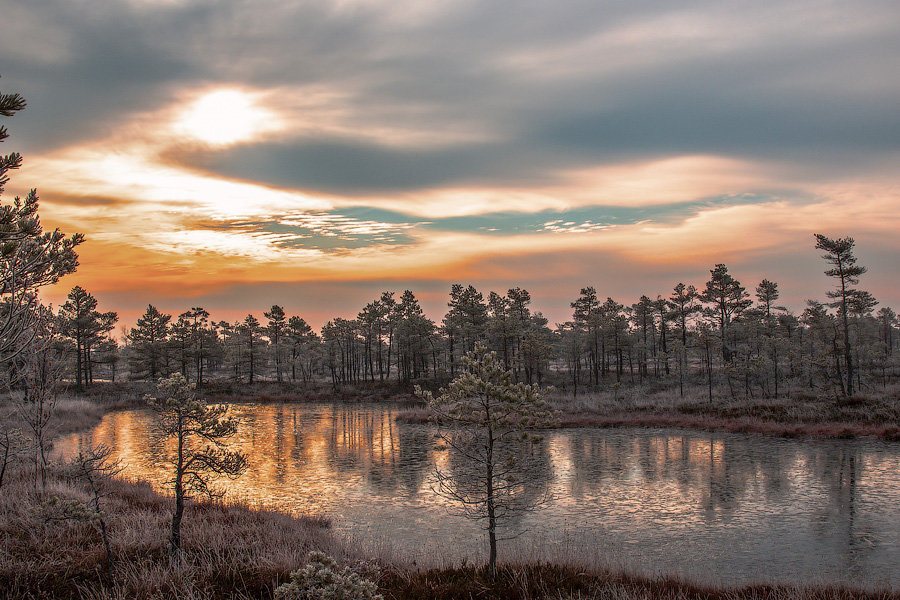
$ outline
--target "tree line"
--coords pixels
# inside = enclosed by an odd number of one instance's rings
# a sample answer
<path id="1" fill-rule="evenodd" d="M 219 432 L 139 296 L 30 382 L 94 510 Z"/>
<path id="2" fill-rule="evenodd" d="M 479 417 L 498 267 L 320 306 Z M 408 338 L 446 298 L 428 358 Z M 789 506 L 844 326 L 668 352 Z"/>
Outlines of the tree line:
<path id="1" fill-rule="evenodd" d="M 529 292 L 519 287 L 485 295 L 472 285 L 452 284 L 447 311 L 439 324 L 426 315 L 413 292 L 384 292 L 364 306 L 354 319 L 333 318 L 317 332 L 302 318 L 275 304 L 259 318 L 251 314 L 236 322 L 214 321 L 203 307 L 194 307 L 174 317 L 150 305 L 119 344 L 113 335 L 118 316 L 97 310 L 97 299 L 79 286 L 74 287 L 56 317 L 70 365 L 71 377 L 79 388 L 91 384 L 98 369 L 104 377 L 154 380 L 178 372 L 201 388 L 210 377 L 225 377 L 249 383 L 262 380 L 309 383 L 324 380 L 336 386 L 366 382 L 443 383 L 459 374 L 464 356 L 480 344 L 493 351 L 520 382 L 552 385 L 572 395 L 626 385 L 670 385 L 683 396 L 687 387 L 702 387 L 710 399 L 719 392 L 735 397 L 775 397 L 800 390 L 847 396 L 886 387 L 896 379 L 898 319 L 893 309 L 879 306 L 872 294 L 858 286 L 866 269 L 856 262 L 853 238 L 832 239 L 818 234 L 815 238 L 835 285 L 824 302 L 811 299 L 798 315 L 779 304 L 779 284 L 765 278 L 749 290 L 722 263 L 714 266 L 702 288 L 679 281 L 668 294 L 643 295 L 630 305 L 602 298 L 594 287 L 583 288 L 571 304 L 572 319 L 552 326 L 541 312 L 534 310 Z"/>

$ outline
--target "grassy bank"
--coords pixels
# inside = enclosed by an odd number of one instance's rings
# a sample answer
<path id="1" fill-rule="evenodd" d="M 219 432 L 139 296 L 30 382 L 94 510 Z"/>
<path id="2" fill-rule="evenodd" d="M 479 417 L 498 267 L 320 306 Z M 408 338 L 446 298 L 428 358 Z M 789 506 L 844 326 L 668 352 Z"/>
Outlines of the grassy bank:
<path id="1" fill-rule="evenodd" d="M 308 551 L 315 548 L 337 556 L 347 557 L 342 543 L 330 531 L 327 521 L 317 518 L 300 518 L 247 506 L 212 502 L 188 503 L 182 529 L 184 543 L 183 564 L 173 564 L 169 557 L 168 537 L 173 501 L 153 491 L 148 484 L 111 479 L 103 505 L 111 538 L 113 564 L 108 563 L 95 522 L 79 520 L 46 520 L 47 511 L 41 509 L 50 497 L 85 503 L 91 497 L 85 482 L 72 478 L 65 465 L 51 465 L 45 491 L 38 491 L 30 457 L 25 457 L 10 469 L 0 493 L 0 585 L 3 598 L 78 598 L 101 599 L 124 598 L 255 599 L 271 597 L 275 587 L 286 580 L 288 572 L 301 566 Z M 97 423 L 106 409 L 90 400 L 70 399 L 59 401 L 53 427 L 57 435 L 85 429 Z M 3 417 L 7 423 L 16 418 L 5 405 Z M 107 407 L 118 407 L 119 401 L 109 401 Z"/>
<path id="2" fill-rule="evenodd" d="M 867 436 L 890 440 L 900 440 L 900 386 L 847 398 L 797 392 L 777 398 L 731 398 L 723 388 L 709 402 L 706 387 L 696 386 L 686 389 L 683 397 L 670 386 L 627 386 L 620 389 L 582 394 L 576 398 L 556 392 L 549 398 L 558 414 L 558 427 L 671 427 L 715 431 L 743 432 L 792 437 L 850 438 Z M 214 380 L 204 384 L 203 392 L 210 400 L 229 403 L 252 402 L 283 402 L 398 403 L 406 406 L 397 417 L 400 422 L 415 423 L 432 422 L 433 416 L 406 385 L 373 382 L 336 387 L 323 383 L 259 382 L 252 384 L 223 380 Z M 144 395 L 154 391 L 153 385 L 145 382 L 103 383 L 94 385 L 79 396 L 107 410 L 140 406 Z"/>
<path id="3" fill-rule="evenodd" d="M 21 470 L 18 478 L 5 487 L 0 506 L 0 535 L 3 541 L 0 551 L 0 587 L 8 598 L 268 598 L 290 571 L 302 565 L 306 553 L 314 547 L 341 556 L 342 546 L 318 519 L 299 519 L 268 511 L 211 503 L 190 504 L 186 512 L 182 535 L 185 541 L 183 565 L 172 564 L 168 550 L 168 529 L 171 519 L 171 500 L 154 493 L 148 485 L 113 481 L 105 506 L 111 535 L 114 564 L 108 564 L 96 526 L 92 522 L 68 521 L 45 523 L 35 512 L 46 496 L 35 493 L 28 470 Z M 61 469 L 52 470 L 46 494 L 66 499 L 88 500 L 88 490 L 66 478 Z"/>
<path id="4" fill-rule="evenodd" d="M 402 386 L 394 382 L 387 383 L 369 382 L 335 387 L 327 383 L 317 382 L 310 383 L 259 381 L 252 384 L 226 379 L 215 379 L 204 382 L 200 392 L 211 401 L 220 402 L 337 402 L 346 403 L 379 402 L 416 403 L 416 399 L 411 386 Z M 107 410 L 144 406 L 143 395 L 154 393 L 156 388 L 153 382 L 136 381 L 108 382 L 95 382 L 78 394 L 78 398 L 88 400 Z M 77 397 L 70 384 L 65 393 L 70 397 Z"/>
<path id="5" fill-rule="evenodd" d="M 859 395 L 852 398 L 824 397 L 798 393 L 777 398 L 739 398 L 719 397 L 710 402 L 703 388 L 688 389 L 682 398 L 676 390 L 629 389 L 583 395 L 575 399 L 556 393 L 549 398 L 558 415 L 557 427 L 672 427 L 714 431 L 743 432 L 793 437 L 849 438 L 867 436 L 890 440 L 900 440 L 900 389 L 891 389 L 867 396 Z M 402 422 L 417 423 L 432 422 L 434 415 L 424 407 L 414 407 L 401 411 L 397 418 Z"/>
<path id="6" fill-rule="evenodd" d="M 572 567 L 556 565 L 507 565 L 500 568 L 494 581 L 488 578 L 485 570 L 474 567 L 413 572 L 388 571 L 381 578 L 380 585 L 386 598 L 400 600 L 454 600 L 458 599 L 511 600 L 551 599 L 556 600 L 754 600 L 896 600 L 900 594 L 890 590 L 865 590 L 836 586 L 802 586 L 756 585 L 733 588 L 696 585 L 673 577 L 646 578 L 618 573 L 598 571 L 591 572 Z"/>

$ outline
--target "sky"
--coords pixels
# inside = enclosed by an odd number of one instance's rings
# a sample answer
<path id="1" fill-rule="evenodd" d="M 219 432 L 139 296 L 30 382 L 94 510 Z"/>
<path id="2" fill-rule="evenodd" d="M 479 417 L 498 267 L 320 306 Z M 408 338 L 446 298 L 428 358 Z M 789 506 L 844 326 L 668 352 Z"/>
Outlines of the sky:
<path id="1" fill-rule="evenodd" d="M 383 290 L 414 290 L 432 319 L 442 318 L 451 282 L 471 283 L 484 292 L 524 286 L 552 324 L 571 318 L 570 304 L 585 285 L 629 305 L 641 295 L 668 294 L 679 280 L 702 286 L 715 263 L 722 263 L 751 290 L 763 277 L 779 282 L 783 303 L 799 311 L 807 298 L 823 299 L 830 286 L 812 234 L 855 237 L 860 263 L 870 268 L 862 283 L 884 304 L 900 309 L 900 76 L 900 3 L 889 1 L 702 1 L 317 0 L 313 2 L 216 0 L 0 0 L 0 92 L 20 92 L 29 108 L 4 122 L 11 135 L 0 151 L 23 153 L 25 162 L 7 187 L 4 201 L 38 187 L 44 225 L 86 234 L 77 271 L 44 294 L 57 305 L 77 283 L 130 325 L 149 303 L 176 314 L 198 305 L 227 320 L 277 304 L 319 326 L 334 316 L 351 317 Z"/>

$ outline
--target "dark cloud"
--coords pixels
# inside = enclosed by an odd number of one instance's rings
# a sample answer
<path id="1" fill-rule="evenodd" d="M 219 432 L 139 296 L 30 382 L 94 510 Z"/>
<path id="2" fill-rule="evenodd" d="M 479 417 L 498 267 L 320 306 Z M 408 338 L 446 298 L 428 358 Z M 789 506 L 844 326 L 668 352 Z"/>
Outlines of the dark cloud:
<path id="1" fill-rule="evenodd" d="M 802 163 L 836 155 L 847 156 L 900 151 L 900 112 L 882 98 L 838 98 L 823 96 L 819 90 L 781 95 L 764 87 L 760 89 L 744 80 L 748 76 L 734 65 L 720 64 L 714 69 L 683 69 L 675 82 L 663 77 L 655 81 L 633 82 L 629 89 L 617 92 L 618 97 L 613 107 L 589 108 L 551 116 L 537 123 L 524 137 L 534 145 L 593 160 L 620 160 L 624 158 L 702 153 L 710 153 L 751 158 L 790 158 Z"/>
<path id="2" fill-rule="evenodd" d="M 439 150 L 397 149 L 369 144 L 329 142 L 299 142 L 295 144 L 259 144 L 222 150 L 209 150 L 180 155 L 176 158 L 184 164 L 216 174 L 248 180 L 265 182 L 272 185 L 354 195 L 434 188 L 451 185 L 517 180 L 521 166 L 510 161 L 504 161 L 501 152 L 495 161 L 488 158 L 492 153 L 478 146 Z"/>
<path id="3" fill-rule="evenodd" d="M 14 120 L 16 146 L 26 152 L 40 152 L 105 135 L 134 113 L 154 109 L 169 99 L 174 88 L 190 78 L 203 75 L 192 68 L 176 44 L 168 44 L 181 28 L 173 18 L 164 14 L 141 14 L 120 3 L 96 2 L 74 3 L 61 1 L 27 3 L 30 27 L 14 36 L 9 28 L 17 28 L 17 22 L 0 21 L 0 54 L 7 59 L 0 61 L 0 83 L 6 91 L 14 89 L 26 97 L 29 107 Z M 7 14 L 7 0 L 0 0 L 0 14 Z M 15 51 L 4 47 L 4 40 L 8 43 L 20 42 Z M 53 46 L 57 50 L 48 56 L 41 45 Z"/>
<path id="4" fill-rule="evenodd" d="M 876 1 L 822 5 L 816 2 L 587 2 L 523 3 L 510 0 L 470 3 L 343 2 L 339 4 L 224 1 L 156 3 L 51 0 L 27 3 L 0 0 L 0 14 L 16 14 L 16 20 L 0 23 L 0 84 L 25 93 L 32 105 L 13 126 L 18 149 L 35 152 L 101 135 L 131 114 L 164 106 L 176 91 L 208 83 L 240 83 L 261 88 L 320 84 L 348 91 L 348 108 L 377 124 L 438 131 L 456 126 L 486 131 L 493 140 L 431 150 L 387 148 L 364 140 L 307 139 L 235 149 L 192 159 L 216 172 L 270 183 L 352 194 L 464 184 L 548 180 L 560 169 L 600 163 L 690 153 L 712 153 L 789 161 L 799 170 L 827 173 L 857 169 L 876 157 L 900 149 L 900 82 L 900 4 Z"/>

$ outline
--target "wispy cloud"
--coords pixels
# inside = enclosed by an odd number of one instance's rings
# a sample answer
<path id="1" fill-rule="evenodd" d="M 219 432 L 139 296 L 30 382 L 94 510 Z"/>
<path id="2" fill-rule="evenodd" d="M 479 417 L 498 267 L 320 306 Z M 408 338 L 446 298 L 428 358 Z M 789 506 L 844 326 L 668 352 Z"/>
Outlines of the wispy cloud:
<path id="1" fill-rule="evenodd" d="M 794 280 L 799 268 L 773 258 L 806 246 L 812 229 L 878 240 L 871 252 L 880 257 L 897 253 L 900 173 L 900 6 L 876 0 L 853 3 L 781 2 L 600 3 L 574 0 L 553 3 L 344 0 L 310 3 L 173 0 L 0 2 L 0 88 L 24 92 L 31 105 L 11 122 L 11 148 L 26 153 L 25 167 L 13 178 L 13 192 L 40 187 L 45 221 L 88 233 L 79 276 L 98 289 L 201 289 L 246 285 L 300 281 L 429 281 L 457 277 L 500 282 L 519 274 L 535 283 L 567 272 L 568 282 L 592 280 L 599 255 L 612 285 L 626 278 L 610 264 L 622 264 L 636 280 L 724 259 L 755 265 L 768 256 Z"/>

